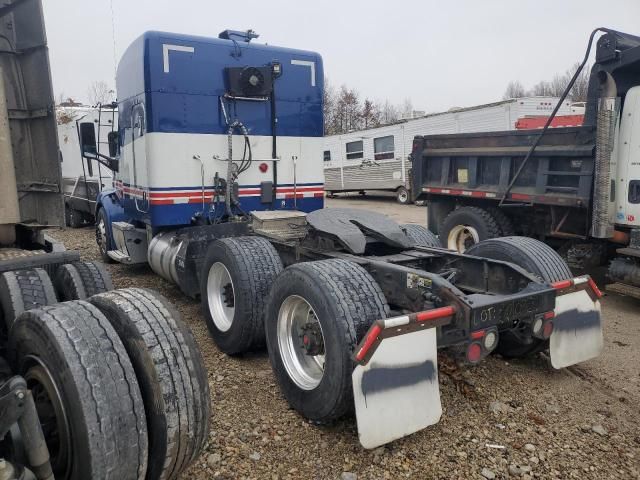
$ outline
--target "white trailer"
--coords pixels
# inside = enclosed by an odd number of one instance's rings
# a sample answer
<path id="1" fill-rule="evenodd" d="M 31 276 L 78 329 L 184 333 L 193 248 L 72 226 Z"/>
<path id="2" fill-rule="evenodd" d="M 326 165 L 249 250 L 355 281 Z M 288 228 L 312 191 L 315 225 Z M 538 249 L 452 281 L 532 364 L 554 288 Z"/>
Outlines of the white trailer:
<path id="1" fill-rule="evenodd" d="M 323 153 L 325 180 L 325 191 L 330 195 L 339 192 L 383 190 L 396 192 L 398 201 L 407 204 L 411 199 L 409 178 L 411 169 L 410 155 L 414 137 L 418 135 L 466 133 L 507 130 L 514 130 L 517 120 L 526 117 L 549 116 L 559 99 L 555 97 L 525 97 L 465 108 L 456 108 L 445 112 L 430 114 L 420 118 L 405 120 L 386 126 L 325 137 Z M 584 112 L 584 106 L 565 101 L 557 115 L 580 114 Z"/>
<path id="2" fill-rule="evenodd" d="M 117 108 L 111 105 L 95 106 L 57 106 L 56 113 L 64 197 L 65 201 L 65 218 L 67 226 L 78 227 L 85 223 L 94 223 L 95 202 L 98 194 L 103 188 L 112 186 L 113 172 L 98 163 L 93 163 L 90 167 L 83 158 L 79 142 L 78 127 L 79 123 L 92 122 L 96 127 L 97 145 L 98 153 L 108 154 L 108 134 L 113 131 L 117 131 Z"/>

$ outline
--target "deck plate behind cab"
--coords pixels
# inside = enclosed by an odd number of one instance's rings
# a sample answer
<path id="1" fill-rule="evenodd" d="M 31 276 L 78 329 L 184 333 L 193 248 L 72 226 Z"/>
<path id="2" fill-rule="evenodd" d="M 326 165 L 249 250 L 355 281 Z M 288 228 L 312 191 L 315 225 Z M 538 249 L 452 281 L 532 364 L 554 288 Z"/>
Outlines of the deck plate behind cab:
<path id="1" fill-rule="evenodd" d="M 436 328 L 429 328 L 398 336 L 385 338 L 379 345 L 366 365 L 358 365 L 352 374 L 354 398 L 359 439 L 361 444 L 368 449 L 375 448 L 418 431 L 438 422 L 442 414 L 437 369 L 437 351 Z"/>
<path id="2" fill-rule="evenodd" d="M 338 240 L 353 254 L 363 254 L 366 246 L 366 234 L 392 246 L 404 249 L 413 248 L 413 244 L 397 223 L 382 214 L 365 210 L 341 208 L 329 208 L 312 212 L 307 215 L 307 222 L 313 229 L 334 237 Z"/>

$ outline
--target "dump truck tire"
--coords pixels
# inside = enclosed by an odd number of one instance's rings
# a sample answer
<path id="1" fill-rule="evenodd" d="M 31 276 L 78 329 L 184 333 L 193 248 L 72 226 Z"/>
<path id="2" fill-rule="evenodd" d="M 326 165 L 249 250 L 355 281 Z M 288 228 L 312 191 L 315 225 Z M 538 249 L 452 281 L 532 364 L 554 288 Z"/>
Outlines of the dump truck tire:
<path id="1" fill-rule="evenodd" d="M 264 329 L 264 308 L 272 283 L 282 270 L 282 262 L 276 250 L 270 242 L 260 237 L 237 237 L 217 240 L 210 245 L 203 267 L 201 278 L 201 301 L 206 323 L 210 333 L 220 350 L 230 355 L 235 355 L 264 347 L 265 338 Z"/>
<path id="2" fill-rule="evenodd" d="M 557 252 L 543 242 L 527 237 L 514 236 L 502 238 L 487 240 L 475 245 L 467 251 L 468 254 L 483 257 L 510 262 L 519 266 L 543 280 L 550 283 L 567 279 L 573 276 L 567 264 Z M 544 350 L 548 346 L 548 341 L 534 338 L 530 338 L 528 342 L 523 342 L 511 332 L 507 331 L 501 334 L 496 352 L 506 357 L 514 358 L 529 355 Z"/>
<path id="3" fill-rule="evenodd" d="M 68 227 L 76 229 L 82 227 L 84 223 L 84 217 L 83 213 L 70 207 L 71 206 L 65 205 L 65 223 Z"/>
<path id="4" fill-rule="evenodd" d="M 6 337 L 15 319 L 26 310 L 54 304 L 58 301 L 55 292 L 51 279 L 45 270 L 40 268 L 28 269 L 11 271 L 0 274 L 0 338 Z"/>
<path id="5" fill-rule="evenodd" d="M 501 237 L 514 236 L 515 232 L 513 224 L 509 217 L 499 208 L 491 208 L 487 210 L 495 219 L 501 231 Z"/>
<path id="6" fill-rule="evenodd" d="M 341 259 L 332 259 L 295 264 L 285 269 L 274 282 L 267 306 L 265 325 L 270 362 L 281 389 L 289 404 L 305 417 L 316 422 L 327 423 L 344 415 L 353 409 L 352 374 L 354 367 L 352 355 L 358 343 L 375 320 L 389 317 L 389 308 L 383 293 L 378 285 L 368 272 L 358 265 Z M 314 349 L 323 344 L 322 357 L 311 355 L 312 351 L 304 348 Z M 306 322 L 302 333 L 295 318 L 304 318 Z M 318 370 L 319 362 L 324 366 Z"/>
<path id="7" fill-rule="evenodd" d="M 474 244 L 487 239 L 496 238 L 501 236 L 501 230 L 496 219 L 486 210 L 478 207 L 465 206 L 454 210 L 447 215 L 439 229 L 440 240 L 443 247 L 463 253 Z"/>
<path id="8" fill-rule="evenodd" d="M 440 241 L 435 234 L 434 234 L 424 226 L 416 224 L 403 224 L 399 226 L 413 242 L 414 241 L 416 246 L 429 247 L 441 247 Z"/>
<path id="9" fill-rule="evenodd" d="M 147 467 L 147 431 L 143 401 L 133 368 L 122 343 L 106 318 L 97 308 L 85 301 L 72 301 L 25 312 L 16 321 L 9 335 L 9 356 L 14 372 L 23 375 L 32 391 L 51 457 L 55 478 L 120 480 L 129 479 L 145 479 Z"/>
<path id="10" fill-rule="evenodd" d="M 207 376 L 201 355 L 191 332 L 175 309 L 159 294 L 147 289 L 130 288 L 111 291 L 91 297 L 89 301 L 105 315 L 121 339 L 132 363 L 144 401 L 149 439 L 149 464 L 147 478 L 156 480 L 175 479 L 200 455 L 208 436 L 210 395 Z"/>

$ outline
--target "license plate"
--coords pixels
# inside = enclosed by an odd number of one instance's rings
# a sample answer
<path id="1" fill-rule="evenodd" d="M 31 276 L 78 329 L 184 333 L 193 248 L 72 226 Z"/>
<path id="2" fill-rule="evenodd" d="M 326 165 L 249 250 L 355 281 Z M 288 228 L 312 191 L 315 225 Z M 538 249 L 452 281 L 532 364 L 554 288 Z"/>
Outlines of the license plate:
<path id="1" fill-rule="evenodd" d="M 592 299 L 586 290 L 580 290 L 565 295 L 561 295 L 556 298 L 556 303 L 553 332 L 550 339 L 550 352 L 552 367 L 559 369 L 597 357 L 603 349 L 603 335 L 601 319 L 600 302 Z"/>
<path id="2" fill-rule="evenodd" d="M 356 367 L 352 375 L 354 397 L 359 439 L 363 447 L 369 449 L 375 448 L 425 428 L 438 422 L 442 414 L 437 371 L 437 349 L 436 328 L 430 328 L 383 339 L 367 363 Z"/>
<path id="3" fill-rule="evenodd" d="M 492 304 L 475 310 L 472 319 L 472 326 L 474 329 L 492 325 L 505 326 L 509 326 L 515 320 L 528 317 L 540 311 L 541 302 L 543 297 L 540 295 L 531 295 L 524 298 L 517 299 L 497 304 Z"/>

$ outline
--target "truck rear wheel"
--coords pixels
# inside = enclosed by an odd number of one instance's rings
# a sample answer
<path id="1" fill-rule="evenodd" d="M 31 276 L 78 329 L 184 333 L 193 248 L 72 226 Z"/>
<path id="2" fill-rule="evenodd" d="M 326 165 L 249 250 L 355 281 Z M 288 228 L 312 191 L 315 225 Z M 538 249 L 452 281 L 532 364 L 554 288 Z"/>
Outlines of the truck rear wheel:
<path id="1" fill-rule="evenodd" d="M 557 252 L 544 243 L 532 238 L 515 236 L 502 238 L 486 240 L 470 248 L 467 253 L 471 255 L 514 263 L 543 280 L 549 283 L 572 278 L 572 274 L 567 264 Z M 496 352 L 506 357 L 520 357 L 541 351 L 547 346 L 547 341 L 531 337 L 525 338 L 521 335 L 517 335 L 510 331 L 501 333 Z"/>
<path id="2" fill-rule="evenodd" d="M 54 285 L 60 301 L 77 300 L 83 300 L 97 294 L 113 290 L 113 286 L 110 274 L 106 270 L 103 264 L 96 262 L 90 262 L 75 262 L 72 264 L 65 264 L 58 267 L 54 280 Z"/>
<path id="3" fill-rule="evenodd" d="M 65 223 L 67 227 L 74 228 L 79 228 L 83 226 L 84 222 L 84 218 L 83 213 L 79 211 L 74 209 L 68 205 L 65 205 Z"/>
<path id="4" fill-rule="evenodd" d="M 501 237 L 514 236 L 515 232 L 513 224 L 511 220 L 501 209 L 496 207 L 497 208 L 489 208 L 488 210 L 490 214 L 494 217 L 501 231 Z"/>
<path id="5" fill-rule="evenodd" d="M 399 226 L 411 240 L 414 241 L 416 246 L 429 247 L 441 247 L 440 242 L 436 235 L 422 225 L 414 224 L 403 224 Z"/>
<path id="6" fill-rule="evenodd" d="M 354 366 L 351 356 L 359 341 L 374 321 L 388 316 L 389 310 L 386 300 L 379 286 L 366 270 L 355 264 L 344 260 L 333 259 L 295 264 L 285 269 L 274 282 L 267 306 L 265 325 L 270 361 L 280 387 L 291 406 L 307 418 L 317 422 L 328 422 L 344 415 L 353 407 L 352 381 L 351 376 Z"/>
<path id="7" fill-rule="evenodd" d="M 240 354 L 263 346 L 265 337 L 263 315 L 267 296 L 273 282 L 282 269 L 282 263 L 277 252 L 270 242 L 261 237 L 237 237 L 217 240 L 210 245 L 203 267 L 201 278 L 201 300 L 206 322 L 210 333 L 220 350 L 230 355 Z"/>
<path id="8" fill-rule="evenodd" d="M 54 304 L 58 301 L 55 292 L 52 282 L 46 271 L 40 268 L 4 272 L 0 276 L 0 338 L 6 337 L 16 318 L 24 311 Z"/>
<path id="9" fill-rule="evenodd" d="M 119 336 L 129 356 L 139 384 L 144 402 L 149 436 L 149 464 L 147 478 L 162 480 L 175 478 L 198 457 L 207 439 L 208 432 L 210 399 L 208 381 L 202 358 L 193 336 L 175 309 L 159 294 L 147 289 L 130 288 L 112 291 L 93 296 L 88 300 L 105 315 Z"/>
<path id="10" fill-rule="evenodd" d="M 462 253 L 481 241 L 501 236 L 501 230 L 496 219 L 486 210 L 478 207 L 466 206 L 454 210 L 447 215 L 439 229 L 439 233 L 442 246 L 451 250 L 455 250 Z"/>
<path id="11" fill-rule="evenodd" d="M 73 301 L 24 312 L 16 321 L 9 338 L 9 355 L 14 372 L 23 376 L 32 392 L 51 458 L 55 479 L 145 479 L 147 467 L 147 431 L 143 402 L 133 368 L 121 341 L 107 320 L 97 308 L 84 301 Z"/>

